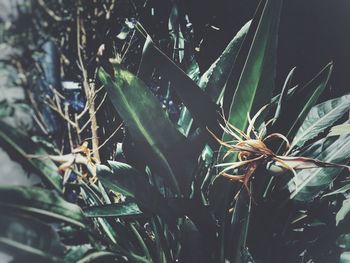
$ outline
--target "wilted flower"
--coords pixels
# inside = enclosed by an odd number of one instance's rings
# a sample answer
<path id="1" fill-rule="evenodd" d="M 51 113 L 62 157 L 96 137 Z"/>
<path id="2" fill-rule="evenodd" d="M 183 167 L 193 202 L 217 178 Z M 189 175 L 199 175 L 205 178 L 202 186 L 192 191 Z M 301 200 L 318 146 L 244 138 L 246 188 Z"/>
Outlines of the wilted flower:
<path id="1" fill-rule="evenodd" d="M 223 141 L 209 131 L 216 140 L 222 145 L 228 149 L 222 159 L 224 160 L 229 156 L 233 154 L 237 154 L 237 161 L 229 162 L 225 162 L 215 165 L 222 169 L 218 175 L 228 177 L 230 180 L 243 182 L 244 186 L 249 190 L 248 184 L 259 164 L 269 162 L 273 162 L 284 170 L 292 171 L 295 176 L 297 170 L 315 168 L 339 167 L 348 169 L 350 172 L 350 167 L 345 165 L 325 162 L 313 158 L 293 156 L 287 156 L 290 144 L 287 138 L 283 135 L 279 133 L 273 133 L 266 136 L 264 133 L 269 122 L 257 133 L 254 124 L 259 116 L 267 106 L 262 107 L 251 120 L 248 115 L 249 124 L 246 132 L 244 132 L 235 127 L 227 121 L 225 121 L 225 126 L 220 125 L 226 133 L 232 136 L 234 140 L 228 141 Z M 278 155 L 266 145 L 266 141 L 276 139 L 284 141 L 285 145 L 285 150 L 282 155 Z M 233 174 L 232 172 L 239 168 L 242 174 Z"/>

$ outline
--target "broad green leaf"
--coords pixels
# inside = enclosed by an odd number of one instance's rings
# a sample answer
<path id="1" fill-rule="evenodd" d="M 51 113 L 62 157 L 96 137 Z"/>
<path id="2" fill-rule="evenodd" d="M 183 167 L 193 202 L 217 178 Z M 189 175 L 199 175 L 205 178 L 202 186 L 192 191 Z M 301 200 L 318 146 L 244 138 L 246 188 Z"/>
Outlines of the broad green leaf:
<path id="1" fill-rule="evenodd" d="M 234 63 L 225 84 L 223 97 L 222 100 L 222 106 L 224 110 L 225 116 L 228 116 L 231 105 L 243 70 L 246 64 L 246 61 L 248 56 L 258 28 L 259 27 L 260 19 L 264 10 L 264 5 L 265 7 L 266 0 L 260 1 L 256 10 L 253 17 L 251 24 L 247 33 L 246 34 L 240 47 Z"/>
<path id="2" fill-rule="evenodd" d="M 111 169 L 103 165 L 99 165 L 97 168 L 97 174 L 99 178 L 106 187 L 114 191 L 121 193 L 126 196 L 134 198 L 138 206 L 148 212 L 158 214 L 171 221 L 174 219 L 174 214 L 170 211 L 167 203 L 163 196 L 159 193 L 157 189 L 149 183 L 145 176 L 135 169 L 125 163 L 110 161 L 109 162 Z"/>
<path id="3" fill-rule="evenodd" d="M 146 79 L 145 71 L 148 73 L 150 69 L 155 68 L 159 70 L 163 77 L 169 80 L 174 88 L 179 97 L 187 108 L 188 109 L 197 125 L 204 129 L 208 126 L 216 124 L 217 116 L 217 106 L 213 101 L 192 79 L 158 48 L 155 45 L 148 35 L 143 49 L 143 54 L 138 75 L 142 79 Z M 186 128 L 183 132 L 187 135 Z"/>
<path id="4" fill-rule="evenodd" d="M 64 251 L 64 246 L 60 243 L 59 238 L 55 231 L 49 226 L 40 221 L 30 217 L 8 215 L 0 215 L 0 244 L 1 250 L 6 252 L 13 257 L 16 262 L 34 262 L 47 263 L 51 262 L 58 263 L 63 263 L 62 258 Z"/>
<path id="5" fill-rule="evenodd" d="M 333 127 L 332 126 L 330 133 L 326 136 L 334 136 L 350 134 L 350 124 L 348 123 L 344 123 L 346 124 L 337 125 Z"/>
<path id="6" fill-rule="evenodd" d="M 350 252 L 342 252 L 340 256 L 340 258 L 339 263 L 350 263 Z"/>
<path id="7" fill-rule="evenodd" d="M 247 33 L 251 23 L 251 21 L 248 21 L 230 42 L 220 56 L 201 77 L 198 82 L 198 86 L 205 91 L 214 102 L 219 103 L 223 95 L 224 88 L 231 71 L 238 52 L 241 45 Z M 180 117 L 178 124 L 182 127 L 185 135 L 188 135 L 192 125 L 193 120 L 190 113 L 186 107 L 184 107 L 181 112 Z"/>
<path id="8" fill-rule="evenodd" d="M 289 188 L 291 192 L 290 198 L 296 201 L 303 202 L 307 202 L 317 195 L 320 191 L 325 189 L 335 178 L 341 170 L 340 168 L 314 168 L 312 169 L 305 169 L 298 172 L 296 177 L 289 184 Z M 326 162 L 337 163 L 345 163 L 350 156 L 350 135 L 346 136 L 341 136 L 332 143 L 329 138 L 323 139 L 318 142 L 316 147 L 314 147 L 303 156 L 309 157 Z"/>
<path id="9" fill-rule="evenodd" d="M 223 94 L 222 93 L 226 83 L 229 76 L 238 53 L 240 48 L 243 41 L 246 36 L 251 24 L 251 19 L 240 29 L 235 36 L 229 43 L 223 52 L 220 56 L 201 77 L 198 85 L 209 94 L 213 101 L 219 103 L 220 98 Z"/>
<path id="10" fill-rule="evenodd" d="M 350 249 L 350 234 L 348 233 L 346 234 L 342 234 L 337 238 L 336 243 L 337 246 L 342 249 Z"/>
<path id="11" fill-rule="evenodd" d="M 65 254 L 64 258 L 64 262 L 71 263 L 75 263 L 80 259 L 84 257 L 88 252 L 92 250 L 92 246 L 89 244 L 83 244 L 85 245 L 71 246 L 69 249 Z"/>
<path id="12" fill-rule="evenodd" d="M 252 115 L 264 105 L 268 103 L 277 103 L 279 96 L 271 99 L 268 93 L 272 94 L 274 80 L 275 62 L 277 39 L 277 32 L 279 19 L 280 3 L 275 3 L 272 1 L 276 8 L 271 6 L 271 2 L 261 1 L 256 11 L 248 32 L 243 42 L 236 59 L 225 88 L 224 99 L 224 110 L 227 106 L 225 103 L 231 102 L 228 119 L 231 124 L 242 130 L 246 128 L 248 122 L 247 113 Z M 216 177 L 210 192 L 210 198 L 211 202 L 214 207 L 221 207 L 225 201 L 229 186 L 225 177 Z M 226 150 L 224 147 L 220 147 L 218 157 L 218 162 L 221 162 Z M 228 134 L 224 133 L 222 137 L 222 141 L 228 141 L 233 139 Z M 231 155 L 227 161 L 235 161 L 235 156 Z M 273 15 L 270 14 L 271 9 L 277 13 Z M 233 99 L 227 97 L 233 95 Z"/>
<path id="13" fill-rule="evenodd" d="M 336 224 L 337 226 L 344 223 L 348 222 L 348 221 L 350 217 L 350 199 L 346 199 L 345 201 L 344 199 L 342 206 L 338 212 L 337 211 L 336 218 Z"/>
<path id="14" fill-rule="evenodd" d="M 108 217 L 129 218 L 134 218 L 142 216 L 144 216 L 142 212 L 136 203 L 131 201 L 126 201 L 124 202 L 106 205 L 97 206 L 89 207 L 84 209 L 84 214 L 88 217 Z"/>
<path id="15" fill-rule="evenodd" d="M 48 155 L 44 148 L 35 143 L 26 135 L 22 133 L 17 129 L 13 127 L 2 121 L 0 121 L 0 145 L 4 147 L 9 153 L 13 153 L 14 158 L 18 158 L 21 163 L 29 166 L 31 170 L 41 177 L 42 180 L 50 187 L 58 191 L 58 192 L 62 192 L 62 179 L 58 171 L 57 167 L 52 161 L 44 157 Z M 35 155 L 39 157 L 28 157 L 28 155 Z"/>
<path id="16" fill-rule="evenodd" d="M 259 22 L 259 25 L 255 33 L 253 41 L 250 46 L 249 54 L 245 61 L 245 64 L 241 73 L 237 87 L 231 105 L 228 120 L 231 124 L 241 130 L 245 130 L 248 124 L 247 113 L 253 115 L 263 106 L 269 103 L 271 98 L 274 87 L 277 43 L 280 12 L 283 1 L 271 0 L 266 2 L 264 9 Z M 225 141 L 231 138 L 225 133 L 223 137 Z"/>
<path id="17" fill-rule="evenodd" d="M 178 194 L 182 193 L 186 194 L 189 190 L 193 168 L 192 160 L 182 153 L 186 141 L 184 136 L 177 130 L 164 111 L 156 98 L 145 85 L 142 81 L 127 71 L 123 70 L 117 65 L 115 68 L 115 75 L 113 78 L 101 68 L 98 73 L 99 78 L 103 83 L 114 106 L 128 127 L 134 142 L 140 155 L 148 162 L 155 173 L 168 179 L 173 191 Z"/>
<path id="18" fill-rule="evenodd" d="M 320 96 L 327 86 L 333 69 L 332 63 L 329 63 L 320 73 L 307 84 L 303 87 L 299 94 L 306 98 L 305 104 L 304 104 L 302 109 L 294 121 L 292 121 L 288 128 L 286 133 L 285 133 L 288 138 L 293 138 L 299 128 L 303 123 L 307 115 L 311 109 L 315 104 Z M 308 91 L 306 92 L 312 91 L 311 95 L 307 95 L 304 91 Z"/>
<path id="19" fill-rule="evenodd" d="M 18 211 L 18 213 L 36 215 L 53 219 L 59 220 L 85 228 L 85 218 L 80 207 L 64 200 L 55 192 L 37 187 L 12 187 L 0 186 L 0 207 L 2 211 Z"/>
<path id="20" fill-rule="evenodd" d="M 306 142 L 311 139 L 312 139 L 322 132 L 343 116 L 345 112 L 349 111 L 350 103 L 350 95 L 345 95 L 345 96 L 327 101 L 317 105 L 312 108 L 306 117 L 303 123 L 296 134 L 292 142 L 291 147 L 292 148 L 296 146 L 300 147 Z"/>
<path id="21" fill-rule="evenodd" d="M 235 91 L 229 111 L 228 120 L 232 125 L 241 130 L 245 130 L 248 125 L 248 118 L 247 114 L 253 115 L 263 106 L 269 103 L 271 99 L 274 87 L 276 67 L 276 58 L 279 22 L 282 5 L 283 1 L 277 0 L 268 0 L 264 3 L 262 1 L 253 20 L 252 24 L 256 23 L 254 19 L 259 21 L 251 43 L 243 43 L 242 52 L 248 48 L 243 45 L 249 45 L 249 52 L 246 58 L 240 57 L 244 62 L 238 61 L 237 65 L 243 65 L 242 71 L 239 74 L 238 83 L 236 88 L 232 87 Z M 249 196 L 242 192 L 238 198 L 240 204 L 237 211 L 232 215 L 230 233 L 235 233 L 236 239 L 230 241 L 230 251 L 228 259 L 233 262 L 238 263 L 242 263 L 241 250 L 245 246 L 249 221 L 250 205 Z M 221 162 L 225 149 L 221 146 L 218 161 Z M 228 134 L 224 133 L 222 141 L 233 140 Z M 235 161 L 236 155 L 231 155 L 227 161 Z M 243 224 L 236 223 L 243 218 L 246 219 Z M 262 7 L 261 17 L 258 16 Z M 236 83 L 233 79 L 230 83 Z M 230 93 L 228 91 L 225 95 Z"/>

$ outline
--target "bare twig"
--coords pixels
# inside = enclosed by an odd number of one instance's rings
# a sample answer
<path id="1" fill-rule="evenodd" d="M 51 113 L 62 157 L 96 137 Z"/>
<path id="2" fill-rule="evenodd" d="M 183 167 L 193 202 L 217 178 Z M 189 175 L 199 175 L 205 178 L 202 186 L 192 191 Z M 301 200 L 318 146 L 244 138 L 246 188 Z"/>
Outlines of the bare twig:
<path id="1" fill-rule="evenodd" d="M 95 115 L 95 111 L 94 96 L 95 98 L 94 90 L 94 86 L 93 84 L 89 84 L 88 79 L 87 71 L 84 65 L 81 50 L 81 44 L 80 40 L 81 36 L 81 32 L 85 30 L 84 29 L 82 25 L 81 27 L 80 13 L 78 8 L 77 13 L 77 44 L 78 58 L 83 77 L 83 86 L 87 100 L 89 105 L 88 110 L 91 120 L 92 145 L 92 149 L 94 154 L 94 157 L 99 161 L 100 161 L 100 157 L 98 149 L 99 145 L 97 130 L 98 130 L 97 120 Z"/>
<path id="2" fill-rule="evenodd" d="M 59 22 L 64 20 L 63 18 L 57 15 L 56 15 L 54 11 L 48 8 L 49 7 L 45 4 L 44 0 L 37 0 L 38 4 L 43 8 L 48 15 L 56 21 Z"/>
<path id="3" fill-rule="evenodd" d="M 116 129 L 99 147 L 100 150 L 114 135 L 119 131 L 123 124 L 123 121 Z"/>
<path id="4" fill-rule="evenodd" d="M 92 119 L 96 117 L 95 116 L 96 114 L 103 104 L 106 98 L 107 94 L 106 92 L 102 100 L 98 106 L 97 107 L 93 114 L 91 115 L 89 119 L 83 126 L 83 127 L 78 130 L 79 135 L 86 127 L 87 127 L 90 122 L 92 122 Z"/>

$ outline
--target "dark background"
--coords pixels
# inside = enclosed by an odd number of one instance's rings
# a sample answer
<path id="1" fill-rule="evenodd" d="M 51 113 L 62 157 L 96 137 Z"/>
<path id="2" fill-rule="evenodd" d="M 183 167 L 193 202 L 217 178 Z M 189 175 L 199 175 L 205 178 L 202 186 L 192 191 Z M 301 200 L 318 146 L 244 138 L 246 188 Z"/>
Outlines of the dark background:
<path id="1" fill-rule="evenodd" d="M 276 87 L 280 89 L 287 74 L 292 67 L 297 66 L 295 83 L 303 83 L 308 81 L 330 61 L 334 61 L 334 70 L 331 82 L 331 87 L 324 93 L 323 98 L 332 97 L 344 94 L 350 91 L 348 85 L 350 78 L 350 0 L 285 0 L 281 16 L 278 55 Z M 200 51 L 196 54 L 202 74 L 220 54 L 228 43 L 242 26 L 252 17 L 259 1 L 255 0 L 182 0 L 179 4 L 189 16 L 194 28 L 196 45 L 203 39 Z M 161 0 L 153 0 L 148 2 L 148 6 L 158 7 L 154 10 L 160 15 L 164 15 L 165 22 L 170 12 L 170 2 Z M 209 25 L 215 26 L 221 30 L 214 30 Z M 164 29 L 166 34 L 167 25 L 164 21 Z M 144 21 L 145 25 L 150 25 L 149 21 Z"/>

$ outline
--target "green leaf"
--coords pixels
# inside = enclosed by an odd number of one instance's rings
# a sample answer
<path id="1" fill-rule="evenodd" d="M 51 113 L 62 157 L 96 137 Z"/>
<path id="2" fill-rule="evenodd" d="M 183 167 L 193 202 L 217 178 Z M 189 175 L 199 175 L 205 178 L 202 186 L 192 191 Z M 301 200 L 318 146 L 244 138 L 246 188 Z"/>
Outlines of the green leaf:
<path id="1" fill-rule="evenodd" d="M 346 234 L 342 234 L 337 238 L 336 243 L 339 248 L 344 249 L 350 249 L 350 234 L 348 233 Z"/>
<path id="2" fill-rule="evenodd" d="M 22 133 L 17 129 L 11 126 L 4 122 L 0 121 L 0 144 L 5 147 L 5 150 L 12 154 L 13 152 L 13 157 L 19 159 L 20 162 L 30 167 L 30 169 L 40 176 L 43 181 L 50 187 L 57 190 L 58 192 L 62 192 L 62 179 L 58 171 L 57 167 L 52 161 L 47 158 L 42 158 L 48 155 L 44 148 L 35 143 L 26 135 Z M 28 158 L 28 155 L 35 155 L 39 158 Z"/>
<path id="3" fill-rule="evenodd" d="M 179 195 L 182 191 L 185 195 L 189 190 L 193 168 L 192 160 L 181 153 L 186 141 L 184 136 L 177 130 L 164 111 L 155 96 L 149 90 L 142 81 L 130 73 L 117 66 L 115 68 L 115 75 L 113 78 L 101 68 L 98 73 L 99 78 L 103 83 L 114 106 L 125 122 L 129 129 L 133 140 L 141 157 L 150 163 L 151 167 L 155 173 L 168 179 L 173 191 Z"/>
<path id="4" fill-rule="evenodd" d="M 108 260 L 114 261 L 117 256 L 116 254 L 111 252 L 105 251 L 94 251 L 96 252 L 92 252 L 86 255 L 82 258 L 75 262 L 76 263 L 88 263 L 93 262 L 98 259 L 98 263 L 102 261 L 102 258 L 108 262 Z"/>
<path id="5" fill-rule="evenodd" d="M 350 252 L 343 252 L 342 254 L 341 252 L 340 259 L 339 263 L 350 263 Z"/>
<path id="6" fill-rule="evenodd" d="M 337 125 L 333 127 L 332 126 L 330 133 L 326 136 L 334 136 L 350 134 L 350 124 L 348 123 L 344 123 L 346 124 Z"/>
<path id="7" fill-rule="evenodd" d="M 75 263 L 85 255 L 92 249 L 92 246 L 89 244 L 85 244 L 83 245 L 73 246 L 69 248 L 68 252 L 66 253 L 65 254 L 64 258 L 64 262 L 71 263 Z"/>
<path id="8" fill-rule="evenodd" d="M 145 176 L 135 169 L 125 163 L 110 161 L 109 162 L 111 169 L 103 165 L 99 165 L 97 168 L 97 175 L 104 185 L 106 187 L 114 191 L 121 193 L 126 196 L 134 198 L 140 208 L 152 213 L 158 214 L 171 221 L 173 221 L 174 217 L 173 213 L 170 211 L 167 203 L 163 196 L 159 193 L 157 189 L 149 183 Z"/>
<path id="9" fill-rule="evenodd" d="M 345 95 L 345 96 L 327 101 L 317 105 L 312 108 L 306 117 L 303 123 L 296 134 L 293 141 L 292 140 L 291 148 L 296 146 L 300 147 L 304 145 L 304 143 L 311 139 L 315 137 L 331 125 L 345 114 L 345 112 L 349 111 L 350 99 L 350 95 Z"/>
<path id="10" fill-rule="evenodd" d="M 248 21 L 235 36 L 230 42 L 220 56 L 201 77 L 198 83 L 199 87 L 205 91 L 214 102 L 219 103 L 223 95 L 224 89 L 236 58 L 240 47 L 247 33 L 251 23 L 251 21 Z M 184 131 L 184 135 L 188 135 L 191 128 L 193 120 L 190 113 L 185 106 L 181 111 L 180 117 L 178 123 Z"/>
<path id="11" fill-rule="evenodd" d="M 15 262 L 34 262 L 47 263 L 45 262 L 63 263 L 62 258 L 64 251 L 64 246 L 60 243 L 59 238 L 55 231 L 49 226 L 36 219 L 29 217 L 9 215 L 0 215 L 0 244 L 1 250 L 14 257 Z"/>
<path id="12" fill-rule="evenodd" d="M 283 107 L 286 101 L 289 96 L 290 90 L 292 89 L 291 82 L 292 84 L 292 80 L 296 68 L 294 67 L 288 74 L 281 92 L 279 96 L 279 98 L 276 109 L 274 119 L 275 119 L 274 122 L 277 120 L 281 113 Z"/>
<path id="13" fill-rule="evenodd" d="M 336 190 L 326 194 L 322 195 L 322 198 L 329 196 L 337 195 L 341 194 L 345 194 L 350 191 L 350 184 L 347 184 L 342 187 Z"/>
<path id="14" fill-rule="evenodd" d="M 228 121 L 239 129 L 244 130 L 247 126 L 248 121 L 247 114 L 253 114 L 267 103 L 276 103 L 279 97 L 273 98 L 271 102 L 271 97 L 273 88 L 275 70 L 277 38 L 280 8 L 280 2 L 271 1 L 261 1 L 256 11 L 248 32 L 241 47 L 225 89 L 224 100 L 224 109 L 227 107 L 225 103 L 231 102 L 229 112 Z M 216 177 L 210 192 L 210 196 L 211 202 L 214 207 L 222 207 L 227 197 L 230 186 L 226 178 L 220 177 Z M 219 151 L 218 162 L 220 163 L 226 151 L 225 147 L 220 147 Z M 224 133 L 222 137 L 223 141 L 233 140 L 230 135 Z M 233 153 L 226 161 L 235 161 L 235 157 Z M 234 91 L 233 99 L 227 98 Z M 273 10 L 276 14 L 270 14 Z M 228 210 L 225 206 L 224 210 Z"/>
<path id="15" fill-rule="evenodd" d="M 249 45 L 249 52 L 246 58 L 242 56 L 238 55 L 241 61 L 237 61 L 237 66 L 233 71 L 240 76 L 232 76 L 231 84 L 238 82 L 237 87 L 230 87 L 235 91 L 229 111 L 228 118 L 228 122 L 240 130 L 245 130 L 248 125 L 248 119 L 247 114 L 253 115 L 262 107 L 270 102 L 274 87 L 276 67 L 276 58 L 279 22 L 281 9 L 283 1 L 277 0 L 267 0 L 265 3 L 261 2 L 252 23 L 255 24 L 259 21 L 251 44 L 245 41 L 241 49 L 244 55 L 248 47 L 244 45 Z M 235 234 L 235 238 L 230 241 L 230 245 L 229 260 L 236 263 L 242 262 L 241 251 L 246 245 L 247 232 L 249 221 L 250 208 L 249 201 L 249 197 L 244 191 L 239 194 L 239 205 L 236 212 L 232 215 L 230 230 L 230 235 Z M 221 146 L 218 161 L 221 162 L 226 149 Z M 230 135 L 224 133 L 222 140 L 227 141 L 232 140 Z M 235 161 L 236 155 L 231 155 L 226 162 Z M 244 218 L 243 224 L 238 223 Z M 239 66 L 243 66 L 241 72 Z M 226 197 L 228 195 L 226 186 Z M 227 91 L 225 95 L 230 94 Z M 261 10 L 261 16 L 259 16 Z"/>
<path id="16" fill-rule="evenodd" d="M 135 202 L 130 201 L 126 201 L 124 202 L 106 205 L 89 207 L 84 209 L 84 212 L 85 216 L 90 217 L 108 217 L 129 218 L 133 218 L 137 217 L 144 216 L 144 215 Z"/>
<path id="17" fill-rule="evenodd" d="M 13 115 L 14 114 L 14 110 L 15 110 L 13 106 L 11 105 L 10 104 L 7 100 L 4 100 L 0 101 L 0 118 L 8 117 Z"/>
<path id="18" fill-rule="evenodd" d="M 97 262 L 101 262 L 103 257 L 106 262 L 112 261 L 111 262 L 115 261 L 116 258 L 121 257 L 114 253 L 106 251 L 98 251 L 94 250 L 90 244 L 85 244 L 85 245 L 70 247 L 69 251 L 66 254 L 64 258 L 64 262 L 67 263 L 87 263 L 94 262 L 94 260 L 97 260 Z"/>
<path id="19" fill-rule="evenodd" d="M 291 124 L 288 128 L 287 133 L 286 133 L 288 138 L 293 138 L 299 128 L 303 123 L 307 115 L 311 109 L 315 104 L 320 96 L 327 86 L 333 69 L 333 64 L 329 63 L 321 72 L 304 87 L 301 89 L 307 91 L 312 91 L 311 95 L 306 96 L 307 99 L 302 109 L 295 120 Z M 301 90 L 298 94 L 302 94 Z"/>
<path id="20" fill-rule="evenodd" d="M 289 184 L 289 189 L 291 193 L 290 198 L 296 201 L 303 202 L 308 202 L 320 192 L 329 186 L 329 185 L 340 172 L 340 168 L 315 168 L 311 169 L 305 169 L 298 172 L 296 177 Z M 321 161 L 335 163 L 344 163 L 349 156 L 350 158 L 350 136 L 341 136 L 333 142 L 330 138 L 323 139 L 315 143 L 315 145 L 308 150 L 304 156 L 313 158 Z"/>
<path id="21" fill-rule="evenodd" d="M 37 187 L 12 187 L 0 186 L 0 206 L 3 211 L 18 211 L 18 213 L 22 213 L 34 215 L 38 215 L 44 217 L 49 217 L 53 219 L 59 220 L 85 228 L 85 218 L 80 207 L 70 203 L 61 198 L 56 192 Z"/>
<path id="22" fill-rule="evenodd" d="M 214 102 L 218 103 L 221 98 L 226 83 L 229 76 L 238 53 L 243 41 L 247 34 L 251 24 L 251 19 L 241 28 L 227 46 L 223 52 L 220 56 L 201 77 L 199 82 L 199 86 L 207 92 Z"/>
<path id="23" fill-rule="evenodd" d="M 218 108 L 211 98 L 183 71 L 168 57 L 159 49 L 154 44 L 151 38 L 148 35 L 143 49 L 143 54 L 138 75 L 142 80 L 149 76 L 149 70 L 155 68 L 159 70 L 163 77 L 170 81 L 179 97 L 187 108 L 192 116 L 197 125 L 204 129 L 208 126 L 215 125 L 217 118 L 217 108 Z M 188 128 L 184 126 L 183 134 L 188 135 Z"/>
<path id="24" fill-rule="evenodd" d="M 251 43 L 249 53 L 242 71 L 239 80 L 231 105 L 229 113 L 228 120 L 232 125 L 241 130 L 245 130 L 248 124 L 247 113 L 253 115 L 263 106 L 270 102 L 274 88 L 277 42 L 279 20 L 282 1 L 271 0 L 266 2 L 263 12 L 260 19 L 259 24 L 254 36 L 253 42 Z M 223 137 L 225 141 L 231 138 L 225 133 Z"/>
<path id="25" fill-rule="evenodd" d="M 342 206 L 338 212 L 337 211 L 336 218 L 336 224 L 337 226 L 344 223 L 348 222 L 348 221 L 350 217 L 350 199 L 346 199 L 345 201 L 344 199 Z"/>

